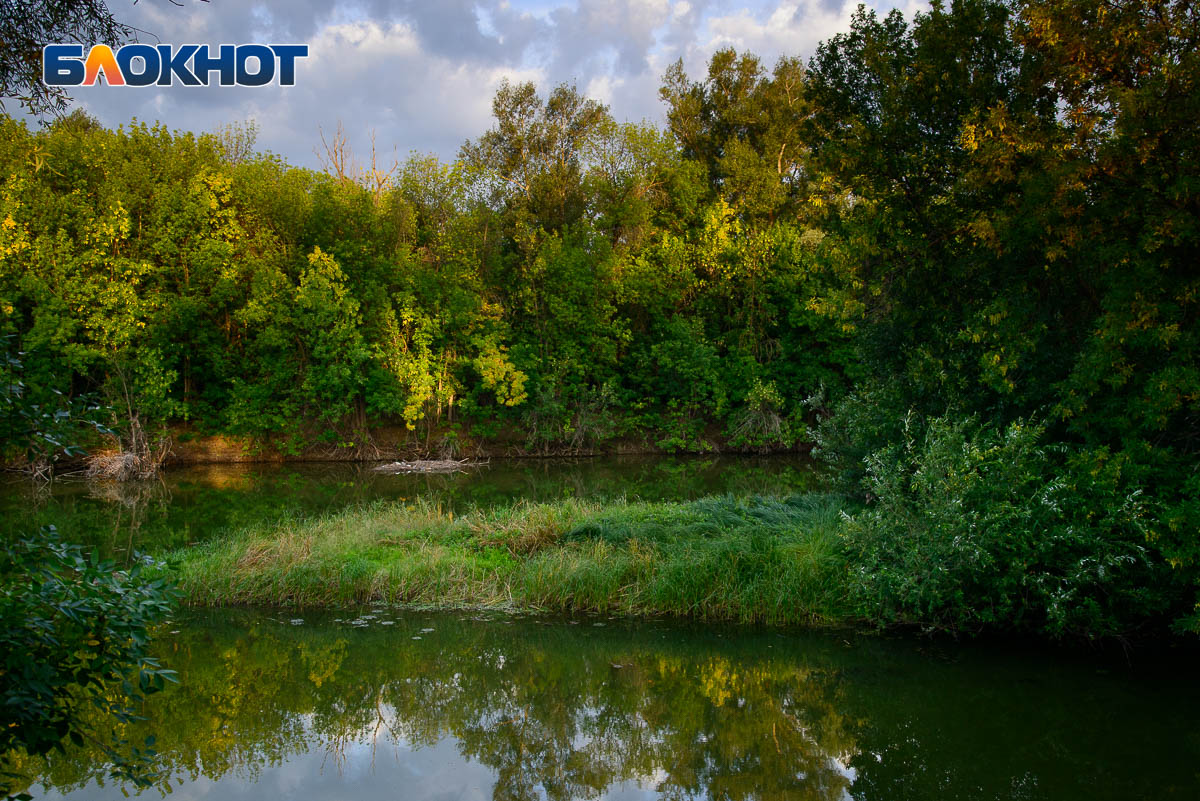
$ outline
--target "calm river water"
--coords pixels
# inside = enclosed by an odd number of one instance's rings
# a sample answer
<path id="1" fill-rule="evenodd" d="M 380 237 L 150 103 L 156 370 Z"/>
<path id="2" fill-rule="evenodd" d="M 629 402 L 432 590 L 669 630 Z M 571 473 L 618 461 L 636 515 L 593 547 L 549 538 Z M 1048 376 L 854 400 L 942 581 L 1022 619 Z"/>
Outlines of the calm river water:
<path id="1" fill-rule="evenodd" d="M 1057 652 L 1046 647 L 666 622 L 417 612 L 375 607 L 317 614 L 291 610 L 184 611 L 159 634 L 154 647 L 182 682 L 148 701 L 147 722 L 124 733 L 133 743 L 155 733 L 163 775 L 141 798 L 208 799 L 514 799 L 877 799 L 883 801 L 966 799 L 1200 799 L 1200 687 L 1196 654 Z M 161 482 L 135 486 L 59 482 L 46 491 L 15 483 L 0 489 L 0 517 L 9 533 L 45 522 L 118 558 L 135 548 L 153 552 L 201 541 L 226 528 L 286 515 L 316 513 L 383 498 L 427 497 L 452 508 L 571 496 L 682 499 L 713 493 L 789 493 L 811 487 L 813 474 L 800 462 L 715 459 L 625 459 L 494 463 L 484 470 L 455 476 L 381 476 L 353 466 L 242 466 L 171 471 Z M 35 798 L 118 799 L 136 791 L 109 780 L 102 754 L 78 751 L 15 767 L 38 777 L 30 789 Z"/>
<path id="2" fill-rule="evenodd" d="M 810 488 L 817 482 L 811 464 L 795 458 L 681 457 L 607 457 L 580 459 L 500 459 L 463 473 L 426 475 L 388 475 L 374 472 L 371 465 L 340 463 L 207 465 L 166 470 L 158 481 L 120 483 L 65 478 L 46 485 L 11 477 L 0 484 L 0 529 L 9 534 L 53 523 L 69 541 L 85 543 L 118 560 L 133 550 L 153 553 L 203 541 L 227 528 L 251 525 L 290 515 L 318 514 L 374 501 L 425 498 L 457 513 L 469 507 L 490 507 L 521 500 L 546 501 L 570 497 L 597 499 L 687 500 L 710 494 L 788 494 Z"/>
<path id="3" fill-rule="evenodd" d="M 1097 656 L 1072 656 L 984 644 L 941 644 L 879 637 L 589 618 L 570 620 L 449 613 L 403 613 L 379 607 L 319 615 L 239 610 L 186 614 L 157 643 L 162 659 L 180 671 L 181 683 L 148 704 L 149 728 L 127 732 L 135 743 L 152 730 L 163 761 L 164 779 L 142 796 L 181 799 L 876 799 L 880 801 L 970 799 L 1194 799 L 1200 796 L 1200 686 L 1182 665 L 1136 657 L 1132 667 Z M 36 798 L 122 799 L 122 789 L 103 777 L 103 758 L 79 752 L 51 761 L 32 790 Z"/>

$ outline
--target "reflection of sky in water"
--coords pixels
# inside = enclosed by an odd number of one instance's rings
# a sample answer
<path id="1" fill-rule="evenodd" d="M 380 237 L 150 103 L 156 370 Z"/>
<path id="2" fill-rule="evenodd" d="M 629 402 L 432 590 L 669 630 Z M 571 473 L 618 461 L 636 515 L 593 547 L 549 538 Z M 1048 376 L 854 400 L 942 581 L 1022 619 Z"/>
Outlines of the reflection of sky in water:
<path id="1" fill-rule="evenodd" d="M 393 741 L 373 744 L 368 740 L 356 742 L 345 749 L 343 763 L 318 750 L 285 760 L 282 764 L 263 769 L 254 784 L 229 775 L 215 781 L 203 777 L 180 785 L 168 796 L 175 801 L 289 799 L 316 801 L 320 799 L 404 799 L 431 801 L 491 801 L 496 780 L 492 769 L 461 757 L 456 740 L 449 736 L 432 746 L 415 748 Z M 605 801 L 632 801 L 657 797 L 656 787 L 668 775 L 660 769 L 641 781 L 624 781 L 613 785 L 596 797 Z M 65 795 L 52 791 L 38 798 L 101 801 L 116 801 L 125 799 L 118 787 L 91 784 Z M 142 797 L 159 798 L 159 791 L 153 789 L 143 792 Z"/>
<path id="2" fill-rule="evenodd" d="M 461 759 L 454 738 L 447 738 L 433 746 L 411 750 L 401 745 L 380 743 L 374 753 L 369 742 L 356 742 L 345 751 L 345 763 L 338 767 L 328 753 L 317 750 L 285 760 L 282 764 L 262 769 L 256 783 L 250 784 L 236 776 L 228 775 L 215 781 L 202 777 L 179 786 L 169 797 L 177 801 L 264 799 L 458 799 L 464 801 L 486 801 L 491 798 L 495 779 L 493 772 L 486 767 Z M 90 785 L 65 795 L 53 792 L 41 797 L 102 801 L 117 801 L 125 798 L 118 787 Z M 141 795 L 147 798 L 159 798 L 158 790 L 150 789 Z"/>
<path id="3" fill-rule="evenodd" d="M 577 619 L 382 610 L 364 626 L 352 625 L 366 610 L 306 614 L 298 626 L 290 614 L 226 609 L 181 614 L 177 635 L 164 637 L 156 646 L 182 682 L 147 704 L 151 727 L 127 733 L 135 743 L 152 730 L 172 776 L 172 799 L 474 799 L 645 798 L 827 801 L 968 800 L 1124 801 L 1131 798 L 1200 798 L 1200 741 L 1194 736 L 1200 696 L 1189 659 L 1099 662 L 1099 656 L 1041 652 L 1007 643 L 952 643 L 645 620 Z M 94 781 L 104 761 L 95 754 L 53 758 L 46 774 L 71 792 L 44 797 L 117 801 L 121 788 Z M 207 774 L 191 780 L 195 764 Z"/>

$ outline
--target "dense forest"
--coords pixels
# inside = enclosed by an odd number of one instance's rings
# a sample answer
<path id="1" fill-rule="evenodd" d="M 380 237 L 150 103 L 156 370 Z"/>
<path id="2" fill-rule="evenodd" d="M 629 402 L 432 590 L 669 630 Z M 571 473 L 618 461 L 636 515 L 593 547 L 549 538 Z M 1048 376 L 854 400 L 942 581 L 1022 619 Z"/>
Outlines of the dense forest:
<path id="1" fill-rule="evenodd" d="M 842 490 L 868 502 L 845 533 L 864 590 L 888 616 L 983 625 L 1004 621 L 1053 630 L 1127 630 L 1130 621 L 1168 618 L 1194 629 L 1200 558 L 1200 268 L 1200 124 L 1200 11 L 1187 0 L 961 0 L 913 17 L 858 10 L 848 31 L 822 44 L 808 64 L 790 57 L 769 66 L 750 53 L 716 52 L 704 76 L 670 68 L 661 87 L 667 127 L 622 122 L 571 86 L 504 85 L 494 98 L 494 126 L 463 145 L 454 163 L 418 155 L 393 168 L 348 152 L 343 136 L 323 139 L 327 170 L 300 169 L 254 149 L 252 124 L 200 136 L 136 122 L 109 131 L 78 111 L 36 131 L 10 118 L 0 119 L 0 333 L 11 356 L 0 368 L 45 409 L 87 398 L 113 409 L 112 430 L 236 435 L 285 454 L 319 443 L 367 455 L 372 428 L 392 423 L 429 451 L 506 438 L 530 453 L 579 452 L 630 439 L 664 450 L 817 448 Z"/>
<path id="2" fill-rule="evenodd" d="M 198 137 L 140 124 L 108 132 L 78 113 L 35 135 L 8 120 L 3 131 L 4 211 L 3 324 L 21 349 L 26 384 L 69 394 L 92 391 L 148 425 L 185 421 L 199 431 L 252 435 L 288 452 L 320 440 L 351 448 L 368 437 L 367 424 L 396 419 L 428 437 L 458 420 L 478 439 L 517 429 L 529 451 L 578 450 L 624 435 L 648 433 L 664 447 L 706 448 L 705 425 L 726 424 L 733 447 L 789 447 L 802 429 L 802 399 L 845 382 L 853 323 L 817 305 L 835 290 L 819 257 L 819 206 L 811 188 L 800 124 L 808 114 L 799 63 L 783 63 L 775 76 L 765 76 L 753 56 L 720 55 L 710 82 L 692 85 L 682 73 L 673 76 L 680 140 L 650 126 L 615 123 L 603 107 L 562 86 L 542 100 L 532 85 L 506 86 L 496 95 L 496 128 L 464 146 L 455 164 L 417 155 L 393 171 L 356 167 L 340 136 L 329 143 L 330 172 L 315 173 L 245 150 L 251 128 Z M 726 102 L 709 83 L 735 83 L 737 131 L 716 115 Z M 791 91 L 795 109 L 766 113 Z M 764 140 L 768 155 L 740 140 Z M 771 425 L 757 429 L 748 407 Z M 718 154 L 742 146 L 734 162 Z"/>

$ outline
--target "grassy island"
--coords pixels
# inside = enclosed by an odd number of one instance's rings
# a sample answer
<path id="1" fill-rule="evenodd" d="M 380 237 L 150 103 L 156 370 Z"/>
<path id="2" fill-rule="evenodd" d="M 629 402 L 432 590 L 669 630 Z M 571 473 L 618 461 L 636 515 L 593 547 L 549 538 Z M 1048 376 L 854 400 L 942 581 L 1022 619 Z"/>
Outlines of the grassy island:
<path id="1" fill-rule="evenodd" d="M 523 503 L 510 507 L 455 516 L 425 502 L 376 504 L 330 516 L 297 520 L 243 530 L 205 545 L 172 553 L 167 559 L 189 601 L 198 604 L 270 604 L 332 606 L 371 601 L 438 607 L 465 606 L 683 616 L 779 623 L 831 623 L 846 616 L 844 567 L 835 550 L 841 507 L 833 496 L 813 495 L 787 499 L 717 497 L 686 503 L 596 503 L 572 500 L 543 504 Z"/>

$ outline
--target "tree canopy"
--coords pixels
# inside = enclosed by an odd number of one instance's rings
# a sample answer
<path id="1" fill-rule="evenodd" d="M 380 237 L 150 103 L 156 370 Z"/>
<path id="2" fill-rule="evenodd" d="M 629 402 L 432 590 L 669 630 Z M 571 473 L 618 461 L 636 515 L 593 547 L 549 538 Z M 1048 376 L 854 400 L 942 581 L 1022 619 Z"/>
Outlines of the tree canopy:
<path id="1" fill-rule="evenodd" d="M 822 44 L 808 64 L 787 56 L 770 68 L 752 54 L 721 49 L 698 78 L 673 65 L 662 80 L 667 128 L 621 122 L 574 87 L 507 83 L 495 94 L 493 127 L 465 144 L 453 163 L 416 155 L 390 173 L 313 172 L 249 150 L 244 137 L 174 132 L 141 123 L 110 131 L 76 116 L 35 132 L 12 120 L 0 121 L 0 329 L 24 354 L 26 383 L 43 393 L 101 393 L 149 421 L 201 433 L 237 434 L 287 453 L 315 444 L 368 456 L 379 423 L 401 424 L 407 445 L 428 451 L 496 441 L 522 453 L 589 452 L 621 440 L 666 450 L 819 448 L 859 498 L 887 498 L 934 537 L 917 479 L 955 442 L 972 447 L 1007 442 L 1028 461 L 1028 487 L 1070 486 L 1114 514 L 1101 539 L 1157 573 L 1153 614 L 1195 615 L 1182 587 L 1196 587 L 1200 557 L 1200 404 L 1197 135 L 1200 14 L 1185 0 L 959 0 L 907 18 L 859 8 L 846 31 Z M 1076 536 L 1090 511 L 1056 506 L 1048 491 L 1037 537 Z M 1093 570 L 1090 549 L 1068 544 L 1044 557 L 1060 572 Z M 863 553 L 895 555 L 885 527 L 863 529 Z M 938 468 L 975 479 L 991 469 L 983 458 Z"/>

